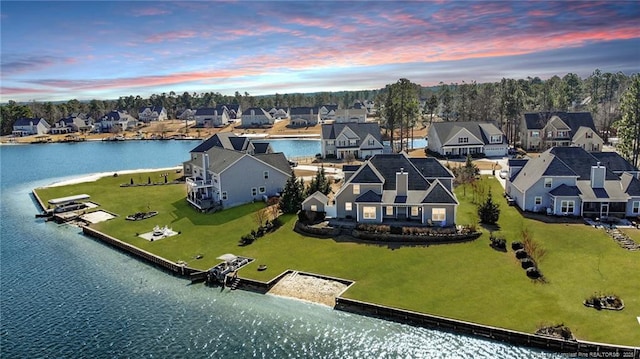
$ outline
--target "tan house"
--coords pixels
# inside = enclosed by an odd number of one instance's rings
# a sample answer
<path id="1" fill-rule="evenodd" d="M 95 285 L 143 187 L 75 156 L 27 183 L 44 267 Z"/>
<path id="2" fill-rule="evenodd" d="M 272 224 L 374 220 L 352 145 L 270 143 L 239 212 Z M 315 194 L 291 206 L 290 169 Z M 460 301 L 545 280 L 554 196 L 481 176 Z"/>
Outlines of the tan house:
<path id="1" fill-rule="evenodd" d="M 603 140 L 598 134 L 594 124 L 592 116 L 589 112 L 543 112 L 539 113 L 528 113 L 524 115 L 524 126 L 521 126 L 521 131 L 520 136 L 523 149 L 534 151 L 540 151 L 555 147 L 561 147 L 576 146 L 590 152 L 597 152 L 602 150 Z"/>

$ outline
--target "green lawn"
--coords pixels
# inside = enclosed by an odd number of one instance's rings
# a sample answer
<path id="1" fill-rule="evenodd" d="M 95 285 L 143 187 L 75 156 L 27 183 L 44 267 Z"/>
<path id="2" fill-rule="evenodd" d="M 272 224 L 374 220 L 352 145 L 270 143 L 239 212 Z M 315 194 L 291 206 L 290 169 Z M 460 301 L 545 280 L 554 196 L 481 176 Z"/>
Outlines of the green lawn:
<path id="1" fill-rule="evenodd" d="M 136 182 L 146 182 L 147 174 L 104 178 L 97 182 L 36 190 L 43 200 L 86 192 L 105 209 L 118 214 L 119 218 L 94 226 L 99 230 L 174 261 L 183 260 L 193 267 L 207 269 L 218 262 L 215 257 L 228 252 L 258 259 L 241 272 L 241 276 L 266 281 L 289 269 L 319 273 L 353 280 L 357 283 L 345 293 L 347 297 L 406 309 L 533 333 L 540 324 L 565 323 L 579 339 L 629 345 L 640 345 L 638 338 L 640 327 L 636 318 L 640 313 L 640 253 L 623 250 L 601 230 L 578 224 L 546 224 L 524 218 L 499 195 L 502 191 L 498 181 L 483 179 L 492 189 L 495 199 L 501 206 L 499 235 L 506 237 L 508 245 L 518 239 L 521 230 L 526 227 L 547 251 L 539 266 L 548 283 L 543 284 L 529 280 L 511 251 L 504 253 L 490 249 L 487 232 L 476 241 L 461 244 L 403 247 L 358 243 L 306 237 L 292 232 L 295 216 L 285 216 L 283 228 L 246 247 L 237 246 L 240 236 L 257 227 L 251 214 L 263 204 L 257 203 L 225 210 L 215 214 L 200 214 L 186 204 L 184 185 L 122 188 L 118 184 L 128 183 L 132 176 Z M 618 294 L 625 302 L 626 307 L 622 312 L 598 311 L 582 306 L 582 300 L 595 292 Z M 155 224 L 172 226 L 181 235 L 152 242 L 136 237 L 136 233 L 148 232 Z M 475 206 L 470 203 L 472 192 L 468 187 L 465 198 L 461 189 L 456 190 L 461 204 L 458 210 L 458 224 L 470 223 L 474 219 Z M 139 222 L 124 221 L 125 215 L 148 209 L 161 212 L 158 216 Z M 267 264 L 269 269 L 263 272 L 255 270 L 259 264 Z M 195 260 L 197 254 L 203 255 L 203 259 Z"/>

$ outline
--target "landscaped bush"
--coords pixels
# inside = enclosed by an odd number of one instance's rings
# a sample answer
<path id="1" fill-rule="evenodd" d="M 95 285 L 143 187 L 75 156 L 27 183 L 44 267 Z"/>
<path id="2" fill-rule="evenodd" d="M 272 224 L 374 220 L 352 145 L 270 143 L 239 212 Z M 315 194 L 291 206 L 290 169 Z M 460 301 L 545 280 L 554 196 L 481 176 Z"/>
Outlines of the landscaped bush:
<path id="1" fill-rule="evenodd" d="M 240 240 L 240 245 L 245 246 L 250 244 L 254 242 L 256 238 L 255 237 L 254 235 L 250 234 L 245 234 L 247 235 L 243 235 Z"/>
<path id="2" fill-rule="evenodd" d="M 492 232 L 490 235 L 490 242 L 491 240 L 490 246 L 495 249 L 497 250 L 506 252 L 506 239 L 505 239 L 501 237 L 495 237 Z"/>
<path id="3" fill-rule="evenodd" d="M 516 251 L 524 248 L 523 244 L 520 242 L 512 242 L 512 246 L 511 244 L 512 250 Z"/>
<path id="4" fill-rule="evenodd" d="M 542 276 L 541 275 L 538 269 L 534 266 L 526 269 L 526 274 L 529 278 L 534 279 L 538 279 Z"/>
<path id="5" fill-rule="evenodd" d="M 403 232 L 403 228 L 399 226 L 391 226 L 390 229 L 390 233 L 393 234 L 402 234 Z"/>
<path id="6" fill-rule="evenodd" d="M 525 258 L 521 261 L 521 265 L 523 269 L 527 269 L 535 266 L 535 264 L 532 259 L 528 258 Z"/>
<path id="7" fill-rule="evenodd" d="M 516 258 L 521 260 L 529 257 L 527 252 L 523 249 L 518 249 L 520 250 L 516 250 L 515 253 Z"/>
<path id="8" fill-rule="evenodd" d="M 615 310 L 622 310 L 624 307 L 623 301 L 619 297 L 615 295 L 608 295 L 595 294 L 583 301 L 584 306 L 592 307 L 598 310 L 604 309 Z"/>

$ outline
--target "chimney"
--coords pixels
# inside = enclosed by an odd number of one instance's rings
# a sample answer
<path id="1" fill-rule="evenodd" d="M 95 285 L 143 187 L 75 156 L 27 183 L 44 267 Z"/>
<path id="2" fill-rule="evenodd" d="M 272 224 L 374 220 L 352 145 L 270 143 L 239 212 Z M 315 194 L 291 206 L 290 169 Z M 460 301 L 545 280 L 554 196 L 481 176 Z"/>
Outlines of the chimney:
<path id="1" fill-rule="evenodd" d="M 606 173 L 606 167 L 602 166 L 600 162 L 597 162 L 597 165 L 591 167 L 591 187 L 594 188 L 603 188 L 604 186 L 605 179 Z"/>
<path id="2" fill-rule="evenodd" d="M 207 182 L 209 162 L 209 157 L 207 153 L 203 153 L 203 179 L 205 183 Z"/>
<path id="3" fill-rule="evenodd" d="M 407 195 L 408 185 L 408 173 L 404 172 L 403 167 L 399 170 L 401 171 L 396 173 L 396 191 L 398 196 L 405 196 Z"/>

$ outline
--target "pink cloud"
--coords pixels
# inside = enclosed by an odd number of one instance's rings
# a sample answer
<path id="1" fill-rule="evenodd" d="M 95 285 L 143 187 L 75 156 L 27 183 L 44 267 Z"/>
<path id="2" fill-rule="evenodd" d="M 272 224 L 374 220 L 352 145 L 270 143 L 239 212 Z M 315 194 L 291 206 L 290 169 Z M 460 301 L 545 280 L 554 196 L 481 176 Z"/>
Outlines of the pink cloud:
<path id="1" fill-rule="evenodd" d="M 170 14 L 171 12 L 167 10 L 156 8 L 142 8 L 144 9 L 139 9 L 133 10 L 133 15 L 137 17 L 146 16 L 156 16 Z"/>
<path id="2" fill-rule="evenodd" d="M 194 38 L 198 35 L 195 31 L 187 30 L 182 30 L 184 31 L 165 32 L 152 35 L 147 37 L 144 41 L 148 43 L 157 43 L 167 41 L 183 40 L 184 39 Z"/>

